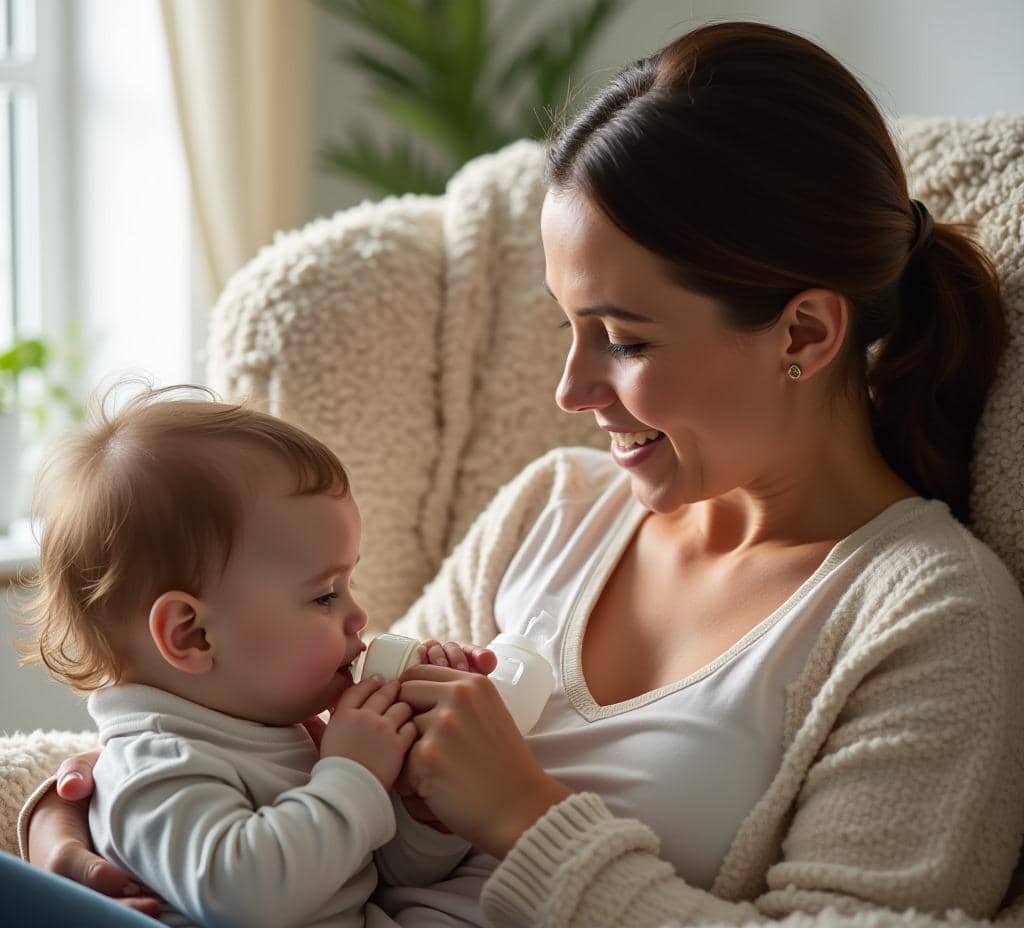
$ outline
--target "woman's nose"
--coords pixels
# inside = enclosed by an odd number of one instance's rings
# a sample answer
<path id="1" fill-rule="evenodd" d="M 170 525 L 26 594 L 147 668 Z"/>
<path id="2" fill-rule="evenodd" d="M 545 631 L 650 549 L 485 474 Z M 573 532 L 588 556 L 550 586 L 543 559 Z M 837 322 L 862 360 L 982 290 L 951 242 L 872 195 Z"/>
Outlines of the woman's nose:
<path id="1" fill-rule="evenodd" d="M 567 356 L 561 377 L 555 392 L 556 404 L 565 411 L 572 413 L 604 408 L 614 401 L 614 392 L 598 371 L 593 370 L 580 353 L 574 347 Z"/>

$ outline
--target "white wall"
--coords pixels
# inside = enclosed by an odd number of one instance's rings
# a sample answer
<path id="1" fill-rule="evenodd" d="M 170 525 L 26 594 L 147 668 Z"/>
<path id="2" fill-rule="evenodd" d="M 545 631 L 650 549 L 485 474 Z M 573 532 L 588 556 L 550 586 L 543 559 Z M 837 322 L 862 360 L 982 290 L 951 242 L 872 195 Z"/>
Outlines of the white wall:
<path id="1" fill-rule="evenodd" d="M 0 734 L 17 730 L 30 731 L 38 728 L 79 730 L 93 727 L 82 699 L 50 678 L 43 668 L 38 665 L 19 667 L 14 644 L 15 639 L 25 635 L 14 623 L 13 597 L 19 595 L 16 587 L 0 589 Z"/>
<path id="2" fill-rule="evenodd" d="M 836 55 L 868 86 L 887 115 L 977 115 L 997 111 L 1024 112 L 1024 2 L 1017 0 L 740 0 L 631 0 L 624 8 L 593 52 L 585 70 L 596 84 L 613 75 L 621 66 L 658 49 L 688 29 L 716 20 L 745 19 L 766 22 L 804 34 Z M 365 84 L 333 59 L 336 50 L 346 39 L 342 22 L 320 9 L 316 15 L 316 89 L 315 126 L 317 146 L 340 134 L 344 125 L 354 118 L 374 122 L 365 104 Z M 320 172 L 313 190 L 316 214 L 326 216 L 369 195 L 354 184 Z M 550 17 L 555 4 L 537 2 L 540 17 Z M 498 8 L 516 0 L 497 0 Z"/>

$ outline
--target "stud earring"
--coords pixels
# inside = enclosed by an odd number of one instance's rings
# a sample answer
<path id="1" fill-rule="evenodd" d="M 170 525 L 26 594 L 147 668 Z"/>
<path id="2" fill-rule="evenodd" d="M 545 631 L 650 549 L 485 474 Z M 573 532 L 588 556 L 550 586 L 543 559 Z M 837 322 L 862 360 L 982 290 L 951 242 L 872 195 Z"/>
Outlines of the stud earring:
<path id="1" fill-rule="evenodd" d="M 798 364 L 794 363 L 787 368 L 787 374 L 790 379 L 797 382 L 802 376 L 802 369 Z"/>

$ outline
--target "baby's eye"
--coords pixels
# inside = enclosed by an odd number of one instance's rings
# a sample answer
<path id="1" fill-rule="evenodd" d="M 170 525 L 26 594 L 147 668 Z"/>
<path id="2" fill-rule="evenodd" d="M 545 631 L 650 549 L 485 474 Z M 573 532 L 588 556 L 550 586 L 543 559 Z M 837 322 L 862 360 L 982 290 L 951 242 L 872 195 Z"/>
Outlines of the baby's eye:
<path id="1" fill-rule="evenodd" d="M 314 599 L 314 603 L 321 606 L 326 607 L 330 606 L 330 601 L 337 598 L 338 594 L 332 591 Z"/>

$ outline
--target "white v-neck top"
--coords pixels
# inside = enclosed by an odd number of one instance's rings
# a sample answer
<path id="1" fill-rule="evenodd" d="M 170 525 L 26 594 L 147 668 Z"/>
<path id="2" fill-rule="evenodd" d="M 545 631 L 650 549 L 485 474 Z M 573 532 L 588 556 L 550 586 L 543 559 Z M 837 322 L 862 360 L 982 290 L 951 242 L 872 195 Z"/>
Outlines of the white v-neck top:
<path id="1" fill-rule="evenodd" d="M 591 492 L 561 495 L 549 502 L 510 562 L 496 593 L 493 612 L 500 630 L 524 633 L 531 617 L 547 611 L 546 629 L 535 626 L 530 635 L 554 669 L 557 686 L 527 742 L 544 769 L 572 790 L 599 794 L 614 815 L 642 820 L 659 835 L 662 855 L 691 886 L 709 890 L 741 823 L 767 791 L 783 756 L 786 689 L 798 676 L 821 629 L 843 594 L 854 584 L 860 568 L 847 563 L 858 548 L 916 510 L 944 505 L 914 497 L 896 503 L 838 544 L 791 597 L 718 658 L 684 679 L 612 706 L 599 706 L 591 695 L 582 671 L 581 653 L 585 626 L 599 595 L 647 512 L 631 495 L 628 476 L 597 455 L 580 455 L 576 466 L 602 471 L 578 482 Z M 471 854 L 445 881 L 429 887 L 381 888 L 376 897 L 385 912 L 401 926 L 429 928 L 486 924 L 478 903 L 479 893 L 498 863 L 492 856 Z M 369 916 L 367 925 L 394 923 Z"/>
<path id="2" fill-rule="evenodd" d="M 502 630 L 523 632 L 530 617 L 544 610 L 554 617 L 557 630 L 547 642 L 534 637 L 555 670 L 557 688 L 527 742 L 547 772 L 574 790 L 597 792 L 615 815 L 641 819 L 661 837 L 662 855 L 691 886 L 709 889 L 741 823 L 767 789 L 778 769 L 782 755 L 786 687 L 797 677 L 824 622 L 857 575 L 843 569 L 852 551 L 911 509 L 931 505 L 918 497 L 900 501 L 834 547 L 816 571 L 790 598 L 714 661 L 679 681 L 619 703 L 602 707 L 595 702 L 584 678 L 581 656 L 584 632 L 595 603 L 647 511 L 632 496 L 625 474 L 612 481 L 597 499 L 560 499 L 545 510 L 511 563 L 497 594 L 494 613 Z"/>

